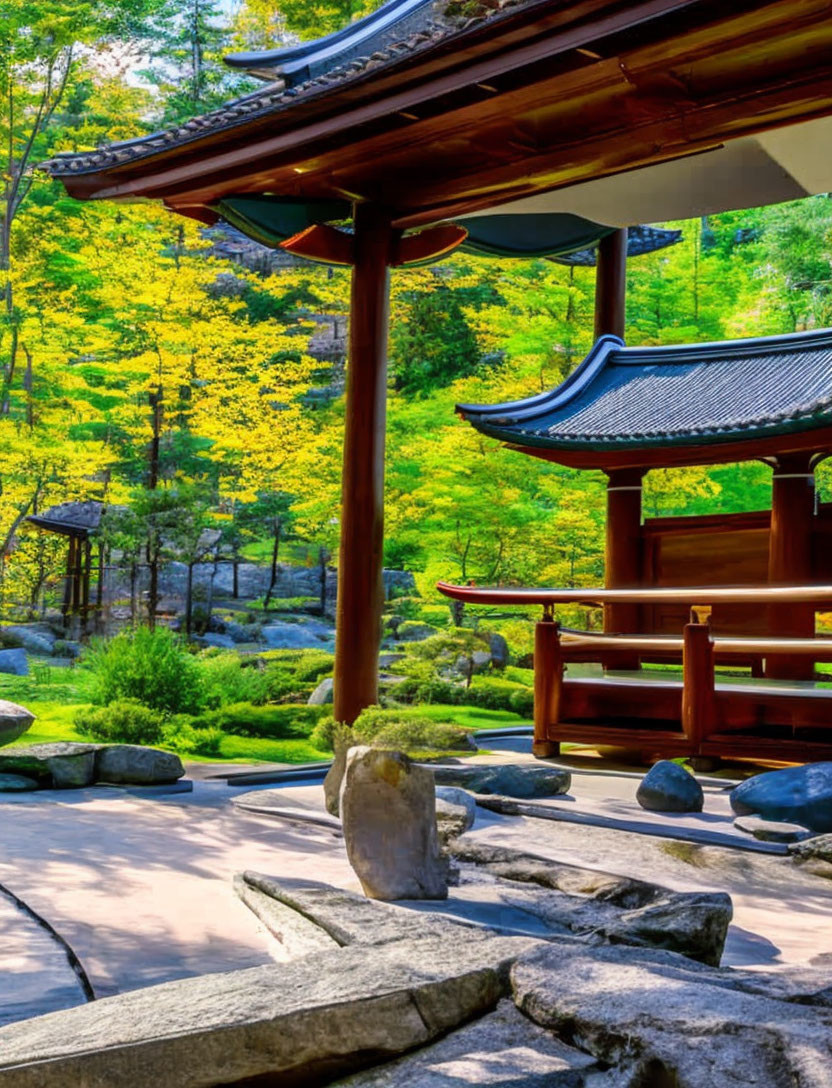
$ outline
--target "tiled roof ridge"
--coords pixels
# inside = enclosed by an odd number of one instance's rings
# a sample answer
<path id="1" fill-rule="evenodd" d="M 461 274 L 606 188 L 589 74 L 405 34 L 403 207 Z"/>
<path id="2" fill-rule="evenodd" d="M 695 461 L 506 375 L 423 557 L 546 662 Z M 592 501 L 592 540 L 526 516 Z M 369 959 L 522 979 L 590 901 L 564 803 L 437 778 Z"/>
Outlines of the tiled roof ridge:
<path id="1" fill-rule="evenodd" d="M 189 143 L 210 132 L 220 132 L 240 122 L 264 115 L 290 105 L 300 97 L 312 96 L 370 70 L 395 63 L 405 56 L 420 52 L 457 34 L 461 34 L 508 10 L 528 4 L 534 0 L 475 0 L 472 4 L 449 0 L 444 12 L 427 23 L 423 29 L 366 56 L 354 58 L 294 87 L 285 87 L 281 81 L 233 100 L 214 110 L 163 130 L 83 152 L 61 152 L 38 165 L 53 176 L 91 172 L 146 157 L 170 147 Z"/>

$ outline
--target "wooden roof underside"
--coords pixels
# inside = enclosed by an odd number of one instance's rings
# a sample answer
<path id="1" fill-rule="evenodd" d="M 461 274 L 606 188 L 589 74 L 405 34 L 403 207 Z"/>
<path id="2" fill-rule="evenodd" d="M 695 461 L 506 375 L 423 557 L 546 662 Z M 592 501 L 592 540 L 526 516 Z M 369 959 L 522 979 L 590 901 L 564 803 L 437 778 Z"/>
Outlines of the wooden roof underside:
<path id="1" fill-rule="evenodd" d="M 81 198 L 162 199 L 171 209 L 210 221 L 209 206 L 226 194 L 258 193 L 371 201 L 392 209 L 397 227 L 414 227 L 539 193 L 712 149 L 729 140 L 832 114 L 832 19 L 828 3 L 817 0 L 778 0 L 764 5 L 738 0 L 731 5 L 704 0 L 649 0 L 637 4 L 595 0 L 540 0 L 377 71 L 371 70 L 278 111 L 123 164 L 75 174 L 58 171 L 70 194 Z"/>

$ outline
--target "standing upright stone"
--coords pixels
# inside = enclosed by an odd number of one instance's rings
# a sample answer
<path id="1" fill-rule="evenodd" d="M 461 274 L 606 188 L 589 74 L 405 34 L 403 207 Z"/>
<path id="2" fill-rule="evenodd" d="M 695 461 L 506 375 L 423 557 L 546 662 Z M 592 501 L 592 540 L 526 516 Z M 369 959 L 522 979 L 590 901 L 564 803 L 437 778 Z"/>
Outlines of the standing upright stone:
<path id="1" fill-rule="evenodd" d="M 381 900 L 418 899 L 443 899 L 447 897 L 447 870 L 438 848 L 435 808 L 435 787 L 431 771 L 413 764 L 403 753 L 356 746 L 348 751 L 340 799 L 340 809 L 347 855 L 367 897 Z"/>

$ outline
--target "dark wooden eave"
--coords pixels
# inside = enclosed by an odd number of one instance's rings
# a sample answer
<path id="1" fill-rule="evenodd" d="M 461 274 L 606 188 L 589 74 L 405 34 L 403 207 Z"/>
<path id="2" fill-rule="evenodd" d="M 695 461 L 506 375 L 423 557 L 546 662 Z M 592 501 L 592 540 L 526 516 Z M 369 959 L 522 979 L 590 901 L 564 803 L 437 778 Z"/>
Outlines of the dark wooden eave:
<path id="1" fill-rule="evenodd" d="M 174 139 L 151 155 L 91 169 L 50 164 L 72 195 L 82 198 L 158 198 L 174 209 L 197 218 L 210 218 L 209 207 L 224 194 L 250 192 L 371 201 L 392 209 L 395 227 L 418 226 L 534 194 L 707 150 L 731 139 L 832 114 L 832 21 L 829 4 L 820 0 L 779 0 L 766 4 L 737 0 L 730 6 L 710 0 L 646 0 L 637 4 L 595 0 L 537 0 L 520 4 L 388 63 L 298 97 L 226 127 L 191 131 L 184 142 Z"/>

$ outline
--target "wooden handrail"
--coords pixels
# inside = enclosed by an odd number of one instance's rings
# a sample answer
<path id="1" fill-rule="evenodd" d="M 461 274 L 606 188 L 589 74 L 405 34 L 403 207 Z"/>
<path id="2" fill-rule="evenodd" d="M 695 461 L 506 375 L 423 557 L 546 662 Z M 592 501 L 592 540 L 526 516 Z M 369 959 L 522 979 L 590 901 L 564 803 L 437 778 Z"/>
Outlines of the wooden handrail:
<path id="1" fill-rule="evenodd" d="M 639 604 L 679 604 L 697 606 L 724 604 L 788 604 L 809 603 L 832 608 L 832 586 L 689 587 L 624 589 L 586 588 L 567 589 L 482 587 L 462 586 L 439 582 L 436 588 L 446 596 L 471 604 L 515 605 L 535 605 L 549 606 L 560 604 L 595 606 L 618 603 Z"/>
<path id="2" fill-rule="evenodd" d="M 745 656 L 780 654 L 812 657 L 817 660 L 832 660 L 832 638 L 748 637 L 717 637 L 712 638 L 714 650 L 718 654 Z M 670 652 L 683 652 L 683 638 L 674 636 L 599 634 L 561 627 L 562 646 L 567 655 L 570 649 L 589 649 L 599 651 L 633 651 L 643 654 Z"/>

